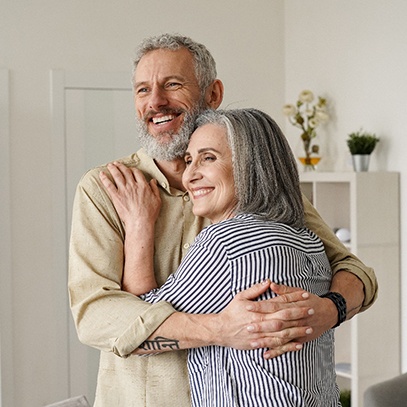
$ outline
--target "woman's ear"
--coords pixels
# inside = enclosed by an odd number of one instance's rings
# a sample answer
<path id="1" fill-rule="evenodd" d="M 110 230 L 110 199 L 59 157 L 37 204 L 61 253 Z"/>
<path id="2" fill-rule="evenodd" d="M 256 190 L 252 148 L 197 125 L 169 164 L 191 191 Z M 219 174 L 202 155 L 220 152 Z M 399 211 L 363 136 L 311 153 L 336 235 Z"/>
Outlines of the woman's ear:
<path id="1" fill-rule="evenodd" d="M 213 109 L 217 109 L 221 104 L 223 100 L 224 91 L 224 87 L 222 82 L 218 79 L 216 79 L 206 90 L 205 94 L 205 98 L 206 106 L 209 108 Z"/>

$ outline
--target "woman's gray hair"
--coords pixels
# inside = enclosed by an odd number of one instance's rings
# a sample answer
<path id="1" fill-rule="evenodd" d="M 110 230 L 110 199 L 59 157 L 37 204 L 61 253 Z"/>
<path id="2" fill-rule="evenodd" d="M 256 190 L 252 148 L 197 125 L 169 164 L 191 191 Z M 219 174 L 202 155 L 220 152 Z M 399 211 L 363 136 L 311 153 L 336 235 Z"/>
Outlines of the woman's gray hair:
<path id="1" fill-rule="evenodd" d="M 166 33 L 158 36 L 149 37 L 143 40 L 136 51 L 136 55 L 133 64 L 133 81 L 136 68 L 142 57 L 149 52 L 156 50 L 165 49 L 174 51 L 184 47 L 189 50 L 193 56 L 195 72 L 202 94 L 207 88 L 217 77 L 216 63 L 212 55 L 204 45 L 196 42 L 188 37 L 175 34 L 170 34 Z"/>
<path id="2" fill-rule="evenodd" d="M 236 213 L 251 213 L 265 219 L 283 223 L 295 227 L 304 227 L 304 210 L 296 161 L 287 140 L 279 127 L 272 118 L 265 113 L 255 109 L 236 109 L 232 110 L 205 111 L 198 117 L 196 123 L 197 127 L 207 124 L 214 124 L 226 128 L 230 148 L 232 152 L 233 168 L 236 194 L 238 202 Z"/>

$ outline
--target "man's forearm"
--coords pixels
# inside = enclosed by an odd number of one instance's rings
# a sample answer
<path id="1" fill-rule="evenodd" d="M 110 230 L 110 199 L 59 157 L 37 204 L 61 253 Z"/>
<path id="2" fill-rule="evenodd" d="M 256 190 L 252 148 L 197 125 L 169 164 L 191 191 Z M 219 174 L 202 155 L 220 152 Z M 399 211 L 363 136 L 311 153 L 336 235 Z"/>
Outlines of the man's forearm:
<path id="1" fill-rule="evenodd" d="M 215 322 L 216 315 L 212 314 L 202 315 L 188 314 L 175 312 L 166 319 L 162 325 L 145 341 L 132 353 L 138 355 L 159 353 L 168 351 L 188 349 L 214 344 L 214 339 L 216 335 Z"/>
<path id="2" fill-rule="evenodd" d="M 237 349 L 270 348 L 276 349 L 274 355 L 297 350 L 302 346 L 294 339 L 308 335 L 309 326 L 305 324 L 298 325 L 295 321 L 309 315 L 310 307 L 302 306 L 292 307 L 287 310 L 283 303 L 275 302 L 269 303 L 267 315 L 254 309 L 261 303 L 253 300 L 270 288 L 270 281 L 265 281 L 237 294 L 225 309 L 220 314 L 185 314 L 177 312 L 172 314 L 158 327 L 154 333 L 135 350 L 133 354 L 147 354 L 215 345 L 230 347 Z M 297 289 L 295 293 L 291 293 L 291 301 L 298 302 L 304 299 L 303 295 L 304 291 Z M 256 326 L 266 319 L 266 315 L 270 319 L 267 331 L 257 330 Z M 280 317 L 272 318 L 273 315 L 277 315 L 283 305 L 283 313 Z"/>
<path id="3" fill-rule="evenodd" d="M 353 274 L 346 271 L 338 271 L 334 276 L 331 285 L 330 291 L 339 293 L 345 298 L 347 307 L 347 315 L 346 319 L 349 320 L 360 311 L 365 297 L 364 290 L 364 286 L 362 282 L 358 277 Z"/>

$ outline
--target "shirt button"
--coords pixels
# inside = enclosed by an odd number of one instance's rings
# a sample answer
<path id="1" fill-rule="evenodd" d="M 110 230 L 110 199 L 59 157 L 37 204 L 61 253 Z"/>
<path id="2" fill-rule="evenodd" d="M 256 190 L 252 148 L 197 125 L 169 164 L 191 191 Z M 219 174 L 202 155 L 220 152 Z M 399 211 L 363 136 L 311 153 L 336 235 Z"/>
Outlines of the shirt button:
<path id="1" fill-rule="evenodd" d="M 190 246 L 190 244 L 189 243 L 185 243 L 183 246 L 184 249 L 188 249 Z"/>
<path id="2" fill-rule="evenodd" d="M 164 182 L 160 184 L 162 185 L 161 186 L 166 189 L 167 188 L 167 184 Z"/>
<path id="3" fill-rule="evenodd" d="M 189 201 L 190 201 L 189 195 L 184 195 L 183 197 L 184 201 L 188 202 Z"/>

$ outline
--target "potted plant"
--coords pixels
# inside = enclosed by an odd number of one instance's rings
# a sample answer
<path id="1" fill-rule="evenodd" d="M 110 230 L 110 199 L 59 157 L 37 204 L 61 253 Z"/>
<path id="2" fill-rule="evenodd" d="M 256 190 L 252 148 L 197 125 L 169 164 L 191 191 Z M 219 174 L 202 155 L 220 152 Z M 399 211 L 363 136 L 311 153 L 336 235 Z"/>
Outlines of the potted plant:
<path id="1" fill-rule="evenodd" d="M 347 143 L 349 149 L 352 156 L 353 167 L 355 171 L 368 171 L 369 162 L 370 158 L 370 154 L 375 150 L 376 145 L 380 140 L 376 135 L 372 133 L 366 132 L 361 129 L 360 131 L 350 133 L 348 136 Z"/>
<path id="2" fill-rule="evenodd" d="M 349 390 L 341 390 L 340 395 L 340 400 L 342 407 L 350 407 L 351 405 L 351 391 Z"/>

